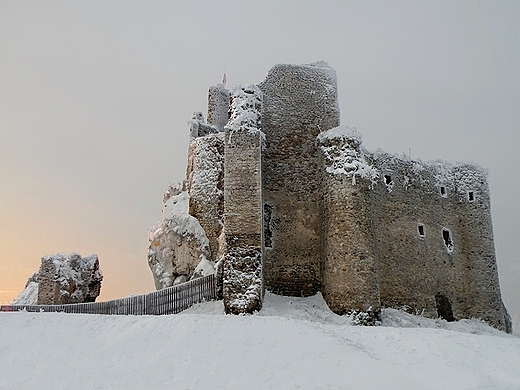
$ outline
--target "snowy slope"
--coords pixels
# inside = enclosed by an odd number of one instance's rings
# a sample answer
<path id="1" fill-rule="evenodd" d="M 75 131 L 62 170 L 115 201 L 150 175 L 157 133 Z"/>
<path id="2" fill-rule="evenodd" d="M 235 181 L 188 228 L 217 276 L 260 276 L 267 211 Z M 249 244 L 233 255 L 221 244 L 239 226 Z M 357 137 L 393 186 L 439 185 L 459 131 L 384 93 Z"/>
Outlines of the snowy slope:
<path id="1" fill-rule="evenodd" d="M 225 316 L 221 302 L 211 302 L 198 305 L 176 316 L 110 316 L 49 313 L 0 313 L 0 389 L 283 389 L 512 389 L 520 389 L 520 338 L 497 331 L 478 321 L 464 321 L 453 323 L 407 315 L 394 310 L 384 310 L 383 326 L 373 327 L 350 326 L 348 318 L 336 316 L 327 309 L 320 295 L 309 298 L 285 298 L 267 294 L 264 309 L 255 316 Z"/>

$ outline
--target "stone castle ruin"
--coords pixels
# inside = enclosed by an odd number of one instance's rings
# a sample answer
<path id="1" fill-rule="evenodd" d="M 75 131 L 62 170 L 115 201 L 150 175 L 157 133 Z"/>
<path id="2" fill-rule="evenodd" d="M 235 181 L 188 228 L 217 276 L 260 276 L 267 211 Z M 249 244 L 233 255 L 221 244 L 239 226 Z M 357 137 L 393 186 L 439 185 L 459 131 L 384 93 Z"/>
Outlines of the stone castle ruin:
<path id="1" fill-rule="evenodd" d="M 340 118 L 335 71 L 322 62 L 308 65 L 275 65 L 260 84 L 226 88 L 223 84 L 209 88 L 207 124 L 201 113 L 196 113 L 190 123 L 190 140 L 186 181 L 168 188 L 162 217 L 151 232 L 148 259 L 158 289 L 209 273 L 217 272 L 226 313 L 250 313 L 260 309 L 265 289 L 276 294 L 307 297 L 320 291 L 331 310 L 339 314 L 351 314 L 371 324 L 378 318 L 382 307 L 403 308 L 429 317 L 446 319 L 479 318 L 504 331 L 511 331 L 511 321 L 502 302 L 497 272 L 486 170 L 475 165 L 438 162 L 427 163 L 378 151 L 374 153 L 366 151 L 356 130 L 339 126 Z"/>

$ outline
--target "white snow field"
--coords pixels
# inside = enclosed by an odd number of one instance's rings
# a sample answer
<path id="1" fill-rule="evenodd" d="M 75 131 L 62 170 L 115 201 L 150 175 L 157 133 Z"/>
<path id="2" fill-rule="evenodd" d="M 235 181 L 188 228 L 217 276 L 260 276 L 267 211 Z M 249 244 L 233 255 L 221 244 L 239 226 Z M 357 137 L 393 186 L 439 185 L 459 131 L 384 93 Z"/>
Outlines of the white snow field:
<path id="1" fill-rule="evenodd" d="M 0 312 L 0 389 L 306 389 L 429 389 L 433 390 L 446 389 L 520 389 L 520 338 L 494 330 L 480 321 L 470 320 L 448 323 L 442 320 L 432 320 L 387 309 L 383 311 L 382 326 L 371 327 L 351 326 L 349 317 L 340 317 L 329 311 L 320 294 L 310 298 L 288 298 L 267 294 L 262 311 L 252 316 L 238 316 L 224 315 L 222 301 L 199 304 L 178 315 L 162 316 L 114 316 L 48 313 Z"/>

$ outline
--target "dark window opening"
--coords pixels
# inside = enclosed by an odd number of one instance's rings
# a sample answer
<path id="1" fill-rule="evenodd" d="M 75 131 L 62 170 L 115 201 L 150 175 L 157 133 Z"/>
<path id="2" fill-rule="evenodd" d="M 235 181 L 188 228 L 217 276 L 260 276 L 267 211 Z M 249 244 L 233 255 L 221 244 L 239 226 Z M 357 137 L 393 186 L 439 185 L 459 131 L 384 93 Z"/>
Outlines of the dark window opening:
<path id="1" fill-rule="evenodd" d="M 439 293 L 437 293 L 435 297 L 438 316 L 441 318 L 445 319 L 446 321 L 451 322 L 455 321 L 455 319 L 453 315 L 451 303 L 447 297 Z"/>
<path id="2" fill-rule="evenodd" d="M 474 193 L 473 191 L 469 191 L 468 194 L 468 200 L 471 202 L 475 201 L 474 200 Z"/>
<path id="3" fill-rule="evenodd" d="M 390 175 L 384 175 L 384 181 L 387 186 L 392 185 L 393 183 L 392 176 Z"/>
<path id="4" fill-rule="evenodd" d="M 264 203 L 264 246 L 267 247 L 272 248 L 272 234 L 273 236 L 272 228 L 273 210 L 274 206 L 268 203 Z"/>
<path id="5" fill-rule="evenodd" d="M 450 232 L 448 229 L 443 229 L 442 232 L 444 243 L 449 253 L 451 253 L 453 250 L 453 243 Z"/>
<path id="6" fill-rule="evenodd" d="M 440 188 L 440 193 L 442 197 L 446 197 L 447 196 L 446 187 L 442 186 Z"/>
<path id="7" fill-rule="evenodd" d="M 424 225 L 420 224 L 422 225 L 418 225 L 418 233 L 420 237 L 425 237 L 425 229 Z"/>

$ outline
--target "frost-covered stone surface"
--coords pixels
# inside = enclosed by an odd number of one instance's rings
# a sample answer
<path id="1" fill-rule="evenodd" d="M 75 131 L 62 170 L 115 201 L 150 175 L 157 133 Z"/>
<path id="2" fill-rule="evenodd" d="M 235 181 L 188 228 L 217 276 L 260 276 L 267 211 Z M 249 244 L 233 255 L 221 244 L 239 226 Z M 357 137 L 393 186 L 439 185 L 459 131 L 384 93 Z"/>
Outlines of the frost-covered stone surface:
<path id="1" fill-rule="evenodd" d="M 205 136 L 209 134 L 217 133 L 218 129 L 210 125 L 206 124 L 202 112 L 194 112 L 192 119 L 188 122 L 190 129 L 190 139 L 194 139 L 200 136 Z"/>
<path id="2" fill-rule="evenodd" d="M 229 107 L 230 93 L 228 89 L 222 84 L 218 84 L 209 88 L 208 95 L 208 119 L 207 123 L 212 126 L 213 126 L 219 130 L 217 131 L 224 132 L 224 127 L 227 123 L 229 118 Z"/>
<path id="3" fill-rule="evenodd" d="M 381 151 L 369 152 L 363 149 L 360 135 L 353 129 L 339 127 L 317 135 L 317 144 L 320 154 L 321 178 L 322 243 L 326 250 L 323 258 L 322 293 L 330 306 L 336 313 L 349 312 L 348 308 L 363 312 L 370 306 L 377 312 L 378 307 L 407 308 L 433 318 L 440 316 L 448 320 L 474 317 L 483 319 L 497 328 L 511 332 L 511 321 L 501 299 L 493 240 L 487 172 L 475 164 L 438 161 L 425 162 Z"/>
<path id="4" fill-rule="evenodd" d="M 352 183 L 356 185 L 356 176 L 366 179 L 372 184 L 379 176 L 378 170 L 368 162 L 365 156 L 366 152 L 361 148 L 361 135 L 355 128 L 345 127 L 337 127 L 325 132 L 320 133 L 317 138 L 319 143 L 320 152 L 322 153 L 324 165 L 326 172 L 332 174 L 342 174 L 352 178 Z"/>
<path id="5" fill-rule="evenodd" d="M 212 271 L 212 262 L 208 261 L 210 257 L 210 249 L 208 239 L 198 220 L 194 217 L 188 214 L 189 199 L 186 182 L 182 184 L 177 183 L 170 186 L 164 199 L 166 199 L 160 219 L 152 229 L 149 240 L 148 255 L 148 262 L 154 278 L 154 282 L 157 289 L 162 289 L 192 278 L 199 263 L 203 263 L 195 275 L 205 275 Z"/>
<path id="6" fill-rule="evenodd" d="M 92 302 L 99 296 L 103 277 L 99 265 L 99 261 L 97 255 L 92 255 L 82 258 L 80 254 L 74 253 L 69 254 L 59 253 L 42 257 L 39 271 L 29 278 L 25 290 L 11 303 L 14 305 L 25 305 L 38 304 L 42 305 L 53 304 L 66 304 Z"/>
<path id="7" fill-rule="evenodd" d="M 249 85 L 233 89 L 231 95 L 231 111 L 230 120 L 225 127 L 224 158 L 224 219 L 225 223 L 223 249 L 224 255 L 222 269 L 224 304 L 227 312 L 235 314 L 250 313 L 261 308 L 263 290 L 262 275 L 262 213 L 263 205 L 261 172 L 262 168 L 261 162 L 263 139 L 263 135 L 260 130 L 261 100 L 262 95 L 257 86 Z"/>
<path id="8" fill-rule="evenodd" d="M 228 122 L 225 127 L 233 131 L 242 130 L 246 130 L 257 131 L 261 129 L 261 115 L 262 101 L 263 97 L 262 92 L 256 84 L 248 84 L 236 87 L 231 90 L 231 94 L 230 117 Z"/>
<path id="9" fill-rule="evenodd" d="M 194 139 L 190 144 L 188 151 L 188 156 L 187 175 L 189 198 L 189 214 L 197 218 L 208 238 L 210 247 L 210 260 L 217 261 L 219 257 L 219 243 L 218 239 L 222 231 L 223 223 L 223 210 L 224 204 L 223 189 L 224 167 L 224 133 L 218 133 Z"/>
<path id="10" fill-rule="evenodd" d="M 311 64 L 300 65 L 288 64 L 277 64 L 270 69 L 264 81 L 258 84 L 263 93 L 262 130 L 265 134 L 265 149 L 262 155 L 262 176 L 265 204 L 270 218 L 265 223 L 269 228 L 264 234 L 268 239 L 269 246 L 265 248 L 265 283 L 268 290 L 276 293 L 299 296 L 313 295 L 319 290 L 321 283 L 321 253 L 320 230 L 321 221 L 319 208 L 318 159 L 316 147 L 316 137 L 319 133 L 338 126 L 339 120 L 336 74 L 334 70 L 323 61 Z"/>
<path id="11" fill-rule="evenodd" d="M 235 248 L 227 251 L 224 260 L 224 272 L 223 285 L 224 305 L 227 313 L 233 314 L 252 313 L 261 309 L 262 305 L 263 290 L 262 273 L 261 248 L 256 247 L 251 247 L 247 248 Z"/>

